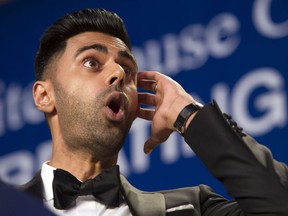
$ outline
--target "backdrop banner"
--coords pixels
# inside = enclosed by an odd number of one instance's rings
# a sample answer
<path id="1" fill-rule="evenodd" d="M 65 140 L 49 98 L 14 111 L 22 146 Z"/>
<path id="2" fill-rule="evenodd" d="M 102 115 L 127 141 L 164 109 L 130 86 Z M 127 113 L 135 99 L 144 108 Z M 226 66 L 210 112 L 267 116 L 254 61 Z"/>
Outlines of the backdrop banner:
<path id="1" fill-rule="evenodd" d="M 109 0 L 105 1 L 95 0 L 78 1 L 74 0 L 38 0 L 11 0 L 0 3 L 0 26 L 0 139 L 1 144 L 0 161 L 0 178 L 11 184 L 22 184 L 29 180 L 40 167 L 42 163 L 51 157 L 51 137 L 43 114 L 36 109 L 32 96 L 32 87 L 34 79 L 33 63 L 40 37 L 47 27 L 66 13 L 85 8 L 104 8 L 118 13 L 123 19 L 129 32 L 134 53 L 138 62 L 140 71 L 145 70 L 160 71 L 178 81 L 191 95 L 204 104 L 214 99 L 218 102 L 222 110 L 232 115 L 238 124 L 261 143 L 269 147 L 276 159 L 288 163 L 287 123 L 288 39 L 288 0 L 243 0 L 239 1 L 223 0 L 179 0 L 175 1 L 135 0 Z M 229 197 L 220 183 L 211 176 L 203 164 L 177 133 L 172 134 L 168 141 L 159 147 L 150 155 L 143 154 L 143 145 L 150 132 L 150 123 L 144 120 L 136 119 L 126 140 L 124 148 L 120 153 L 119 162 L 123 174 L 138 188 L 148 191 L 167 189 L 197 185 L 201 183 L 210 185 L 216 192 Z"/>

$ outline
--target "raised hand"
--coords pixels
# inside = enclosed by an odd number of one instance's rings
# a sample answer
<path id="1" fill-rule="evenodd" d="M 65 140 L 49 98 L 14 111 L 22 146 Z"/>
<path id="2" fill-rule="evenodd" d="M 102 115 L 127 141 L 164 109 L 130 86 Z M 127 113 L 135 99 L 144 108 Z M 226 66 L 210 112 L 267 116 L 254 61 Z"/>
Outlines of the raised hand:
<path id="1" fill-rule="evenodd" d="M 185 106 L 191 103 L 195 103 L 194 99 L 174 80 L 167 76 L 158 72 L 147 71 L 138 73 L 138 88 L 144 89 L 154 93 L 155 94 L 146 92 L 142 93 L 138 93 L 139 105 L 144 104 L 153 107 L 151 108 L 140 108 L 138 113 L 138 117 L 148 120 L 152 120 L 151 134 L 150 138 L 145 142 L 144 147 L 144 151 L 146 154 L 151 153 L 154 148 L 160 144 L 168 139 L 171 133 L 175 130 L 173 125 L 178 115 Z"/>

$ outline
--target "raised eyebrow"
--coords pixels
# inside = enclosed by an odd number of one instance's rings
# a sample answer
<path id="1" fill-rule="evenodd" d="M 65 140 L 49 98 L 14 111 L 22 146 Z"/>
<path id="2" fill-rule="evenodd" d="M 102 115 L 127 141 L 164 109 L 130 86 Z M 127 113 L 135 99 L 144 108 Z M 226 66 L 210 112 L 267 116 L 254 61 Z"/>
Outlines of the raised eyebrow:
<path id="1" fill-rule="evenodd" d="M 122 50 L 118 52 L 118 56 L 121 57 L 127 58 L 128 60 L 133 61 L 131 62 L 135 65 L 134 66 L 138 67 L 136 61 L 135 57 L 134 56 L 131 52 L 124 50 Z"/>
<path id="2" fill-rule="evenodd" d="M 92 44 L 94 45 L 84 46 L 78 49 L 75 55 L 75 57 L 76 57 L 83 52 L 87 50 L 92 49 L 96 50 L 105 54 L 108 54 L 108 48 L 106 46 L 99 44 Z"/>

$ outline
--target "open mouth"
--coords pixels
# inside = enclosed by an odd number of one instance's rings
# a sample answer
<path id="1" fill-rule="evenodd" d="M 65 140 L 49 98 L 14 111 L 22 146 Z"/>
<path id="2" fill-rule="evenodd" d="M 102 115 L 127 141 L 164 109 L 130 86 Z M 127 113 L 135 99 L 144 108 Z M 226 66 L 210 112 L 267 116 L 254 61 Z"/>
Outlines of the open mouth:
<path id="1" fill-rule="evenodd" d="M 119 111 L 121 106 L 121 102 L 119 98 L 114 98 L 113 100 L 108 103 L 108 108 L 112 110 L 113 112 L 117 114 Z"/>
<path id="2" fill-rule="evenodd" d="M 115 118 L 119 120 L 120 119 L 124 117 L 125 103 L 125 95 L 123 93 L 119 92 L 115 92 L 111 94 L 107 101 L 106 105 L 110 111 L 108 112 L 113 116 L 110 116 L 114 119 Z"/>

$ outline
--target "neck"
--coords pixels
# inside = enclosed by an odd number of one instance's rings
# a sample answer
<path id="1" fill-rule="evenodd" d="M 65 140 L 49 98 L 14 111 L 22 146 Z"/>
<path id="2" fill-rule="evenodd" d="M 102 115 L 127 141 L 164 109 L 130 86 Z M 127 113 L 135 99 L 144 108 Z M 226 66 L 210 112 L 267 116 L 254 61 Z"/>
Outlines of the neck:
<path id="1" fill-rule="evenodd" d="M 106 169 L 114 165 L 116 165 L 117 161 L 117 154 L 113 156 L 102 159 L 93 158 L 92 156 L 84 152 L 77 151 L 73 151 L 69 150 L 58 143 L 57 145 L 57 149 L 53 148 L 53 156 L 49 164 L 54 167 L 65 170 L 69 172 L 77 178 L 82 181 L 84 181 L 95 177 L 101 173 L 103 169 Z"/>

